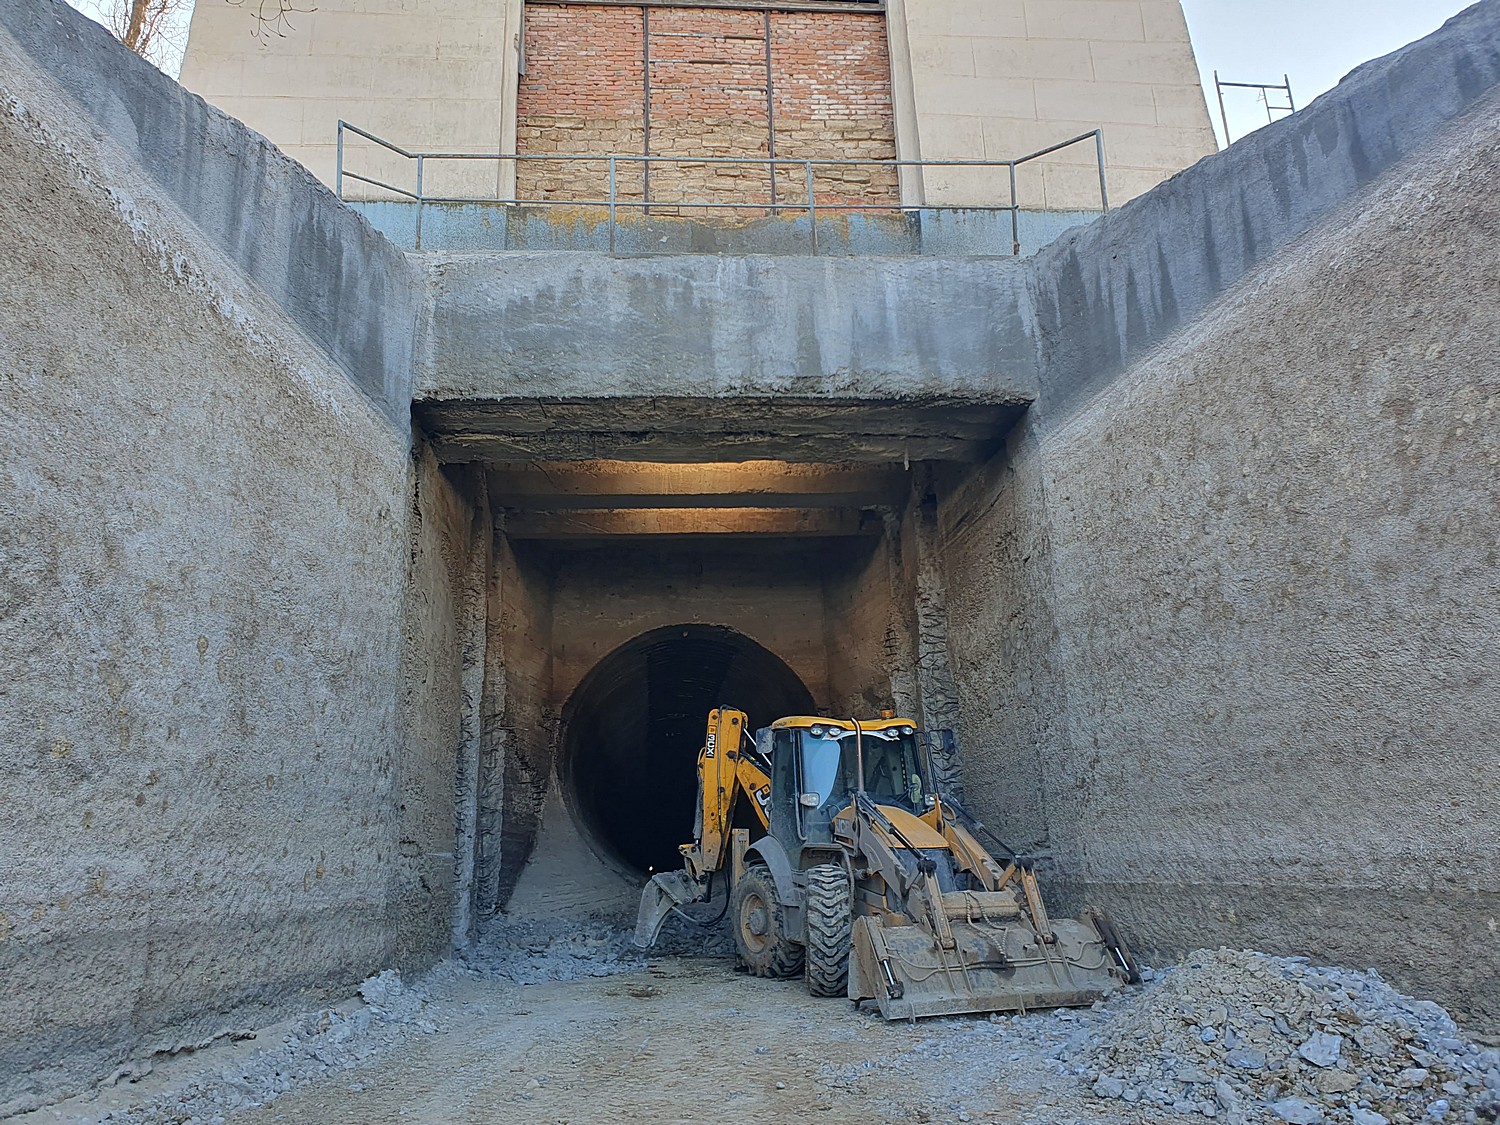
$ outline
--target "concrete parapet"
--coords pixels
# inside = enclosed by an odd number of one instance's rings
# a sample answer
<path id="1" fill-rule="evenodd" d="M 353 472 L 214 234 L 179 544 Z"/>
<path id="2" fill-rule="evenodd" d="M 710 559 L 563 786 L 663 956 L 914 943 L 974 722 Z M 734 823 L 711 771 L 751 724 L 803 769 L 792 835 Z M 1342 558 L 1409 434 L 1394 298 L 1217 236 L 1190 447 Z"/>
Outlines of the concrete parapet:
<path id="1" fill-rule="evenodd" d="M 421 242 L 417 238 L 417 203 L 405 201 L 357 201 L 349 204 L 402 249 L 460 253 L 491 251 L 611 251 L 622 256 L 703 253 L 731 256 L 754 254 L 845 256 L 925 255 L 947 257 L 1008 257 L 1033 255 L 1072 227 L 1098 218 L 1100 211 L 1020 211 L 1013 230 L 1010 211 L 967 208 L 921 208 L 893 213 L 839 212 L 836 206 L 818 215 L 816 244 L 805 207 L 785 207 L 780 215 L 742 219 L 730 212 L 660 206 L 645 214 L 637 205 L 618 208 L 612 232 L 608 207 L 543 207 L 489 203 L 438 203 L 422 205 Z"/>

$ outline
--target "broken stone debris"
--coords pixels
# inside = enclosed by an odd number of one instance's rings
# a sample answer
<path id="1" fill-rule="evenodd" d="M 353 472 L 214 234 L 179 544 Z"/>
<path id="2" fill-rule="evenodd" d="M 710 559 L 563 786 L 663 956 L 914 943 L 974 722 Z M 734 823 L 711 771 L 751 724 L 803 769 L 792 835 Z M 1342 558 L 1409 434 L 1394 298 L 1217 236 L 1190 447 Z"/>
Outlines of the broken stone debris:
<path id="1" fill-rule="evenodd" d="M 692 905 L 687 910 L 705 914 L 704 923 L 690 917 L 670 916 L 650 954 L 635 948 L 630 927 L 625 921 L 601 916 L 581 922 L 575 919 L 510 919 L 500 915 L 486 926 L 474 948 L 462 955 L 467 964 L 480 972 L 528 985 L 548 980 L 566 981 L 643 970 L 650 960 L 666 956 L 731 956 L 735 947 L 726 921 L 716 918 L 713 906 Z"/>
<path id="2" fill-rule="evenodd" d="M 1162 974 L 1136 998 L 1111 1001 L 1118 1013 L 1078 1055 L 1096 1097 L 1151 1102 L 1178 1112 L 1191 1107 L 1205 1117 L 1237 1122 L 1280 1120 L 1295 1125 L 1353 1121 L 1357 1125 L 1387 1125 L 1391 1122 L 1490 1122 L 1500 1115 L 1500 1052 L 1467 1041 L 1441 1006 L 1403 996 L 1374 973 L 1312 967 L 1304 959 L 1270 957 L 1249 951 L 1199 951 Z"/>
<path id="3" fill-rule="evenodd" d="M 323 1009 L 301 1018 L 277 1045 L 247 1057 L 242 1063 L 214 1074 L 205 1073 L 176 1090 L 164 1093 L 142 1106 L 106 1114 L 99 1119 L 100 1125 L 222 1125 L 228 1114 L 265 1105 L 295 1086 L 352 1068 L 413 1034 L 428 1035 L 439 1029 L 426 1012 L 431 987 L 444 977 L 462 971 L 451 962 L 438 966 L 414 986 L 406 985 L 396 971 L 387 970 L 362 982 L 357 991 L 366 1004 L 353 1010 Z"/>

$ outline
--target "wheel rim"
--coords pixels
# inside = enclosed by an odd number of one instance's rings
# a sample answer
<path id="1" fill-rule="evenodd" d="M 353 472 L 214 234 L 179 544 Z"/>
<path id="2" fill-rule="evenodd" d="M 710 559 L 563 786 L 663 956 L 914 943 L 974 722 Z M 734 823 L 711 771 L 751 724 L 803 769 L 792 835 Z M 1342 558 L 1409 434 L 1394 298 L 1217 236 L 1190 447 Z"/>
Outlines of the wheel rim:
<path id="1" fill-rule="evenodd" d="M 740 914 L 740 928 L 741 936 L 746 948 L 758 953 L 764 950 L 768 943 L 770 924 L 770 912 L 768 906 L 760 896 L 752 893 L 746 896 L 742 904 Z"/>

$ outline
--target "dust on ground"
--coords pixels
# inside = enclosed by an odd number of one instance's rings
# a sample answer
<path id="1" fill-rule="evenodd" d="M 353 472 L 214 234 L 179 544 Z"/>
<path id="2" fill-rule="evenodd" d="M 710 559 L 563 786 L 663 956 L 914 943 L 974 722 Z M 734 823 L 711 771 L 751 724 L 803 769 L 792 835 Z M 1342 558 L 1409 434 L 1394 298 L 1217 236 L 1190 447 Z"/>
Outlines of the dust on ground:
<path id="1" fill-rule="evenodd" d="M 1500 1052 L 1465 1038 L 1439 1006 L 1404 997 L 1372 973 L 1316 968 L 1302 961 L 1239 951 L 1200 951 L 1091 1009 L 888 1024 L 872 1011 L 808 996 L 798 981 L 767 981 L 735 973 L 728 957 L 679 954 L 645 959 L 617 926 L 529 923 L 495 929 L 467 960 L 446 962 L 409 985 L 387 972 L 364 983 L 361 1002 L 319 1012 L 249 1042 L 224 1045 L 210 1068 L 166 1091 L 110 1091 L 103 1102 L 78 1099 L 47 1112 L 46 1122 L 108 1122 L 112 1125 L 234 1125 L 528 1122 L 580 1125 L 625 1122 L 980 1122 L 1049 1125 L 1224 1121 L 1236 1125 L 1332 1123 L 1422 1125 L 1492 1122 L 1500 1111 Z"/>

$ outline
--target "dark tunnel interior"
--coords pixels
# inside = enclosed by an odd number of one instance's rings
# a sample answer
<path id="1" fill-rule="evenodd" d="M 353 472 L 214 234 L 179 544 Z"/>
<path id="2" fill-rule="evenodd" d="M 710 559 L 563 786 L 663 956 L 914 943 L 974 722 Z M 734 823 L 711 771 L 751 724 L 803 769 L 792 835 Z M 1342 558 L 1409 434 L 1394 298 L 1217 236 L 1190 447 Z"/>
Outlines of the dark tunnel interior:
<path id="1" fill-rule="evenodd" d="M 782 716 L 813 711 L 814 701 L 799 677 L 778 657 L 746 636 L 724 626 L 678 625 L 645 633 L 610 653 L 586 675 L 569 701 L 562 744 L 562 781 L 576 815 L 595 846 L 619 863 L 640 872 L 681 867 L 678 846 L 691 838 L 696 797 L 696 758 L 704 740 L 707 712 L 719 705 L 745 710 L 751 731 Z"/>

